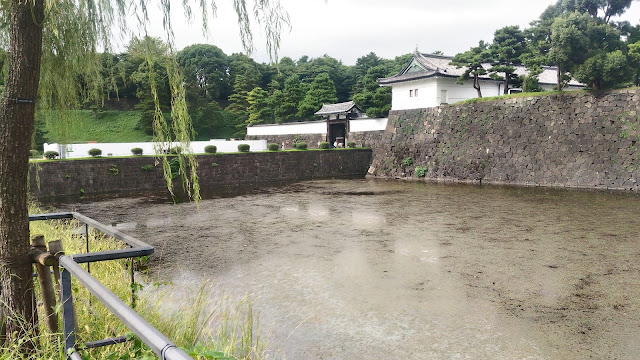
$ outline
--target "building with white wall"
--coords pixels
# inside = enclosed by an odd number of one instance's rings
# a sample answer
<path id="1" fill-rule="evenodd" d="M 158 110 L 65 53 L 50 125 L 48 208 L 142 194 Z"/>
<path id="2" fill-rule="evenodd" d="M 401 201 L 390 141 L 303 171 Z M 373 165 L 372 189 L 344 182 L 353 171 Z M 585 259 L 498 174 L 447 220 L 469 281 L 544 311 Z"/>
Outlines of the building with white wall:
<path id="1" fill-rule="evenodd" d="M 444 104 L 450 104 L 478 97 L 477 92 L 473 85 L 473 79 L 465 81 L 461 84 L 457 84 L 457 79 L 467 70 L 463 67 L 459 68 L 450 64 L 452 57 L 415 52 L 405 67 L 395 76 L 379 79 L 378 83 L 382 86 L 388 86 L 392 88 L 392 110 L 398 110 L 435 107 Z M 480 86 L 483 97 L 498 96 L 504 94 L 504 81 L 492 79 L 489 75 L 481 75 L 480 80 Z M 556 84 L 557 68 L 553 67 L 544 67 L 542 73 L 538 75 L 539 83 L 544 90 L 552 90 Z M 582 89 L 584 85 L 572 79 L 567 86 L 568 89 Z M 529 71 L 523 66 L 515 66 L 517 75 L 526 75 Z M 485 68 L 491 68 L 488 63 Z"/>

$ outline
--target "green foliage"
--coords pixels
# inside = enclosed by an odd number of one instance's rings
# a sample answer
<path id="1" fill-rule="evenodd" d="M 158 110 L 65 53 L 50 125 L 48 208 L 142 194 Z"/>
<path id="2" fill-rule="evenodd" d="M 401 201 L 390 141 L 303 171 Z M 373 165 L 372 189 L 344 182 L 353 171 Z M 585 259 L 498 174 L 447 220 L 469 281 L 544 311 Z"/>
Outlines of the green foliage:
<path id="1" fill-rule="evenodd" d="M 269 100 L 269 95 L 266 91 L 259 87 L 256 87 L 247 93 L 247 102 L 249 106 L 247 107 L 248 118 L 245 126 L 251 126 L 264 123 L 273 123 L 274 119 L 274 113 Z"/>
<path id="2" fill-rule="evenodd" d="M 336 93 L 336 88 L 328 73 L 322 73 L 315 77 L 304 97 L 300 103 L 298 109 L 298 117 L 305 119 L 310 119 L 314 117 L 314 113 L 320 109 L 323 104 L 329 104 L 336 103 L 338 99 Z"/>
<path id="3" fill-rule="evenodd" d="M 318 147 L 320 148 L 318 149 L 329 149 L 330 147 L 330 146 L 329 142 L 320 142 Z"/>
<path id="4" fill-rule="evenodd" d="M 402 160 L 402 164 L 405 166 L 409 166 L 413 165 L 413 158 L 411 157 L 407 157 Z"/>
<path id="5" fill-rule="evenodd" d="M 149 164 L 141 166 L 141 170 L 146 171 L 151 171 L 153 169 L 153 165 Z"/>
<path id="6" fill-rule="evenodd" d="M 215 154 L 217 151 L 217 147 L 214 145 L 206 145 L 204 149 L 205 153 L 211 154 Z"/>
<path id="7" fill-rule="evenodd" d="M 250 145 L 248 144 L 239 144 L 237 148 L 238 148 L 238 151 L 243 152 L 249 152 L 250 150 Z"/>
<path id="8" fill-rule="evenodd" d="M 97 148 L 93 148 L 89 150 L 88 153 L 90 155 L 93 157 L 98 157 L 102 155 L 102 150 Z"/>
<path id="9" fill-rule="evenodd" d="M 415 169 L 415 173 L 416 177 L 422 178 L 425 177 L 428 170 L 429 169 L 425 166 L 417 166 Z"/>
<path id="10" fill-rule="evenodd" d="M 461 76 L 457 78 L 457 83 L 461 85 L 464 81 L 472 78 L 474 82 L 473 86 L 476 90 L 480 99 L 482 97 L 480 80 L 480 76 L 487 74 L 487 69 L 485 69 L 485 65 L 491 61 L 491 54 L 488 48 L 489 44 L 485 43 L 484 41 L 480 41 L 479 45 L 463 53 L 458 54 L 452 59 L 451 64 L 459 68 L 465 67 L 465 72 Z"/>
<path id="11" fill-rule="evenodd" d="M 169 154 L 177 155 L 182 153 L 182 147 L 180 146 L 174 146 L 169 149 Z"/>
<path id="12" fill-rule="evenodd" d="M 170 178 L 172 179 L 176 179 L 181 173 L 180 159 L 177 157 L 175 157 L 168 161 L 168 163 L 170 171 Z"/>
<path id="13" fill-rule="evenodd" d="M 54 159 L 58 157 L 59 155 L 60 154 L 56 151 L 46 151 L 44 154 L 45 158 L 50 159 Z"/>
<path id="14" fill-rule="evenodd" d="M 276 143 L 269 143 L 267 146 L 268 150 L 271 151 L 276 151 L 280 150 L 280 145 Z"/>
<path id="15" fill-rule="evenodd" d="M 489 70 L 492 74 L 503 73 L 505 83 L 504 90 L 504 94 L 508 94 L 509 86 L 510 82 L 517 78 L 514 65 L 521 64 L 521 57 L 525 51 L 525 42 L 524 33 L 520 30 L 518 26 L 508 26 L 497 30 L 494 34 L 493 42 L 489 47 L 490 56 L 493 62 L 493 66 Z"/>
<path id="16" fill-rule="evenodd" d="M 347 147 L 350 148 L 354 148 L 356 147 L 356 143 L 354 141 L 350 141 L 347 143 Z"/>
<path id="17" fill-rule="evenodd" d="M 30 158 L 39 158 L 40 154 L 37 150 L 30 150 Z"/>
<path id="18" fill-rule="evenodd" d="M 143 149 L 138 147 L 137 147 L 131 149 L 132 154 L 135 155 L 139 156 L 143 154 Z"/>
<path id="19" fill-rule="evenodd" d="M 214 162 L 210 165 L 213 167 L 217 167 L 220 166 L 216 163 Z"/>
<path id="20" fill-rule="evenodd" d="M 109 170 L 110 174 L 115 176 L 119 174 L 119 170 L 116 164 L 111 164 Z"/>
<path id="21" fill-rule="evenodd" d="M 294 143 L 294 148 L 300 150 L 307 150 L 308 146 L 309 145 L 305 142 L 297 142 L 299 143 Z"/>

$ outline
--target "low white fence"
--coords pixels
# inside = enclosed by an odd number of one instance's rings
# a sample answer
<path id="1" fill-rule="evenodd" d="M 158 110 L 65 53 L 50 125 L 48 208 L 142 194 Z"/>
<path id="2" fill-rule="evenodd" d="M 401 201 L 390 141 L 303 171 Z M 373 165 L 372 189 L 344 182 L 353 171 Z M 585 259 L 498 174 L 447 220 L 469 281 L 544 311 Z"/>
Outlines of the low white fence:
<path id="1" fill-rule="evenodd" d="M 77 158 L 90 157 L 89 150 L 96 148 L 102 150 L 102 157 L 113 156 L 128 156 L 132 155 L 131 149 L 140 147 L 143 151 L 143 155 L 150 155 L 157 154 L 156 149 L 156 144 L 152 142 L 142 142 L 140 143 L 90 143 L 68 144 L 60 144 L 54 143 L 52 144 L 44 143 L 44 151 L 55 151 L 59 153 L 61 158 Z M 250 151 L 267 151 L 267 140 L 236 140 L 214 139 L 208 141 L 194 141 L 190 143 L 190 151 L 193 153 L 205 153 L 204 148 L 209 145 L 213 145 L 217 147 L 217 152 L 237 152 L 239 144 L 248 144 L 250 147 Z M 175 146 L 180 146 L 176 143 L 168 145 L 165 149 L 161 149 L 160 153 L 168 152 L 169 148 Z"/>

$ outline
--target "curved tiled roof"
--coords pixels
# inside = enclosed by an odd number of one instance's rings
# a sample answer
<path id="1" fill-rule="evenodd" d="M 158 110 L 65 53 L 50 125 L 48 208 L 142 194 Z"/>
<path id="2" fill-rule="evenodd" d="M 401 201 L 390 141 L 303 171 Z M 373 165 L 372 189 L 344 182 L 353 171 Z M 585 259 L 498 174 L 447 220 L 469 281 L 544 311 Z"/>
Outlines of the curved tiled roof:
<path id="1" fill-rule="evenodd" d="M 380 85 L 389 85 L 400 82 L 415 80 L 437 76 L 442 77 L 459 77 L 466 71 L 465 67 L 458 68 L 454 65 L 450 64 L 453 57 L 440 55 L 426 54 L 415 52 L 411 60 L 397 75 L 386 78 L 381 78 L 377 80 Z M 538 75 L 539 83 L 547 85 L 555 85 L 557 82 L 557 67 L 545 66 L 542 72 Z M 413 62 L 413 58 L 425 71 L 406 73 L 409 67 Z M 514 65 L 516 75 L 526 75 L 529 73 L 525 66 L 519 65 Z M 571 86 L 585 86 L 572 78 L 568 85 Z M 488 75 L 480 75 L 480 80 L 488 80 L 497 81 Z M 491 64 L 484 64 L 485 69 L 491 68 Z M 504 73 L 496 73 L 500 76 Z"/>
<path id="2" fill-rule="evenodd" d="M 356 108 L 358 112 L 362 112 L 352 100 L 347 102 L 340 103 L 334 104 L 324 104 L 320 110 L 315 113 L 315 115 L 327 115 L 341 113 L 346 113 L 350 111 L 354 108 Z"/>

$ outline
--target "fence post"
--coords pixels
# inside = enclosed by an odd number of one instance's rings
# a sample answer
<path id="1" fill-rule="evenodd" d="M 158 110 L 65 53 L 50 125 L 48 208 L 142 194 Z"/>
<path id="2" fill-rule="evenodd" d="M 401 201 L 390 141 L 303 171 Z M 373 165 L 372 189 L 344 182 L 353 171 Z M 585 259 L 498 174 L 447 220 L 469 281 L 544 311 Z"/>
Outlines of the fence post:
<path id="1" fill-rule="evenodd" d="M 55 260 L 52 267 L 54 275 L 55 283 L 55 287 L 59 295 L 60 293 L 60 275 L 59 260 L 60 256 L 64 255 L 64 251 L 61 240 L 49 241 L 48 245 L 49 253 L 54 256 Z"/>
<path id="2" fill-rule="evenodd" d="M 63 327 L 63 332 L 65 355 L 69 356 L 68 350 L 75 348 L 75 317 L 73 304 L 71 280 L 71 275 L 67 269 L 63 269 L 61 276 L 61 292 Z"/>
<path id="3" fill-rule="evenodd" d="M 53 333 L 58 333 L 58 320 L 55 311 L 56 304 L 55 293 L 49 265 L 53 263 L 53 257 L 47 253 L 47 249 L 45 243 L 44 235 L 35 235 L 32 238 L 31 246 L 36 250 L 34 253 L 34 262 L 35 262 L 38 275 L 39 284 L 41 289 L 44 309 L 49 330 Z"/>

